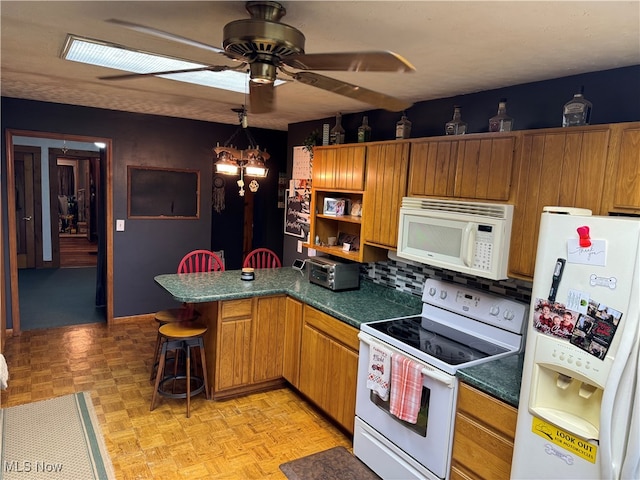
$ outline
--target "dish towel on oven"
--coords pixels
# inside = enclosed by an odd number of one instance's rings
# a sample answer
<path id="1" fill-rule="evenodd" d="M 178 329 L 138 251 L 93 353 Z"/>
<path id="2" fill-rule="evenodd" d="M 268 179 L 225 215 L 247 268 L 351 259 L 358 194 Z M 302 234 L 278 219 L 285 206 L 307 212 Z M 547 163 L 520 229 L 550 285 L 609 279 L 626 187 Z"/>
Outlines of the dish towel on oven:
<path id="1" fill-rule="evenodd" d="M 367 388 L 376 393 L 383 401 L 389 401 L 390 372 L 391 370 L 391 351 L 380 345 L 371 343 L 369 353 L 369 367 L 367 381 Z"/>
<path id="2" fill-rule="evenodd" d="M 422 380 L 422 369 L 421 365 L 408 358 L 394 353 L 392 360 L 391 384 L 390 403 L 390 413 L 400 419 L 410 423 L 416 424 L 420 407 L 423 381 Z"/>

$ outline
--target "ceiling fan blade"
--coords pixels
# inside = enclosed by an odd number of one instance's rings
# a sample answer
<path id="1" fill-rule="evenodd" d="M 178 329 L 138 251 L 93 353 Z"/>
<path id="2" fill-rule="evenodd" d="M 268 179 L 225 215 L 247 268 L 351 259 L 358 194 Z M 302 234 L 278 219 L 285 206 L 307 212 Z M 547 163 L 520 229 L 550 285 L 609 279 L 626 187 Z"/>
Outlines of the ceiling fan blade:
<path id="1" fill-rule="evenodd" d="M 411 72 L 415 71 L 415 67 L 409 62 L 401 56 L 389 51 L 372 51 L 366 52 L 325 53 L 315 54 L 294 54 L 282 58 L 283 63 L 297 69 L 304 70 L 358 71 L 391 72 Z"/>
<path id="2" fill-rule="evenodd" d="M 223 66 L 207 66 L 205 67 L 193 68 L 167 71 L 143 73 L 134 73 L 97 77 L 101 80 L 120 80 L 153 76 L 157 76 L 204 71 L 220 72 L 232 69 L 231 67 Z"/>
<path id="3" fill-rule="evenodd" d="M 272 112 L 275 108 L 275 89 L 273 83 L 258 83 L 249 81 L 250 105 L 250 112 L 256 114 Z"/>
<path id="4" fill-rule="evenodd" d="M 241 58 L 227 52 L 223 49 L 178 35 L 151 27 L 122 20 L 116 19 L 108 19 L 107 22 L 111 23 L 136 31 L 172 41 L 225 55 L 226 56 L 235 59 Z"/>
<path id="5" fill-rule="evenodd" d="M 300 72 L 290 75 L 296 80 L 302 83 L 319 88 L 373 105 L 386 110 L 396 112 L 405 110 L 412 106 L 411 102 L 404 101 L 387 95 L 325 76 L 310 72 Z"/>

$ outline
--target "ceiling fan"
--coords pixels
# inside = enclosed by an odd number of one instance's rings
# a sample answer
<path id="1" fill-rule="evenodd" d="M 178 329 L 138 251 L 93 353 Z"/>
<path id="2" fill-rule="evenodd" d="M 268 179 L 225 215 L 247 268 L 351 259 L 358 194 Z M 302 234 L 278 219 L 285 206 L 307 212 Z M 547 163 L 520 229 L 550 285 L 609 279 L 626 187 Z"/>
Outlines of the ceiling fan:
<path id="1" fill-rule="evenodd" d="M 104 81 L 199 71 L 209 71 L 216 72 L 248 69 L 250 77 L 249 87 L 250 109 L 252 113 L 266 113 L 274 110 L 274 82 L 279 72 L 296 81 L 367 103 L 376 107 L 391 111 L 401 111 L 411 107 L 411 103 L 355 85 L 309 71 L 331 71 L 411 72 L 416 70 L 406 59 L 390 51 L 374 51 L 304 54 L 305 36 L 294 27 L 279 22 L 287 12 L 280 3 L 272 1 L 248 1 L 245 6 L 251 18 L 233 21 L 225 25 L 223 32 L 223 49 L 154 28 L 113 18 L 108 21 L 126 28 L 221 54 L 239 64 L 235 66 L 215 65 L 192 69 L 145 73 L 138 73 L 101 77 Z"/>

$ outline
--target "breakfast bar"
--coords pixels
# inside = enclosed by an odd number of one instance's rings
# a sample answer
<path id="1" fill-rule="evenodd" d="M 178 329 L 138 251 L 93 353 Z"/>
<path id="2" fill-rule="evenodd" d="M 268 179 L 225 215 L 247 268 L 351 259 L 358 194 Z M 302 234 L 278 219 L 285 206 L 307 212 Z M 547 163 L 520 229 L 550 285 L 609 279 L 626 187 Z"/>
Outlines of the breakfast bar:
<path id="1" fill-rule="evenodd" d="M 288 297 L 310 306 L 358 330 L 361 323 L 378 320 L 418 314 L 422 305 L 421 299 L 413 295 L 384 287 L 367 280 L 362 280 L 359 289 L 337 292 L 310 283 L 302 272 L 289 267 L 275 269 L 256 270 L 254 281 L 241 280 L 241 270 L 187 274 L 164 274 L 154 277 L 155 282 L 164 289 L 177 301 L 198 304 L 197 308 L 210 329 L 206 338 L 208 367 L 211 376 L 215 376 L 215 339 L 213 333 L 217 327 L 216 321 L 221 312 L 219 301 L 231 307 L 241 305 L 235 301 L 250 301 L 255 298 L 271 299 Z M 516 355 L 461 370 L 456 375 L 463 381 L 513 406 L 517 406 L 519 396 L 522 355 Z M 250 317 L 254 312 L 246 312 Z"/>

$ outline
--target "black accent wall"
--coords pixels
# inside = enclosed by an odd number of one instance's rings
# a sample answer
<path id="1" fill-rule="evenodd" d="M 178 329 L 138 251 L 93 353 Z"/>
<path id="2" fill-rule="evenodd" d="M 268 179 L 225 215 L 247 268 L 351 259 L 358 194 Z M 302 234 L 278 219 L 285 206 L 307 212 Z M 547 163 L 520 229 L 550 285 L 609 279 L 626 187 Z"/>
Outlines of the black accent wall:
<path id="1" fill-rule="evenodd" d="M 190 120 L 2 97 L 1 110 L 2 134 L 2 175 L 3 205 L 6 209 L 6 166 L 5 129 L 14 129 L 110 138 L 113 142 L 114 219 L 125 219 L 125 232 L 114 232 L 114 317 L 150 313 L 176 304 L 166 292 L 155 284 L 153 277 L 159 274 L 175 272 L 182 256 L 190 250 L 201 248 L 217 250 L 224 249 L 227 269 L 241 269 L 244 198 L 238 196 L 237 177 L 226 177 L 225 210 L 220 213 L 212 212 L 211 201 L 213 166 L 213 148 L 217 142 L 224 143 L 236 130 L 238 126 Z M 127 219 L 127 165 L 200 170 L 200 219 Z M 286 170 L 287 132 L 250 128 L 256 142 L 270 153 L 269 177 L 259 180 L 260 188 L 254 195 L 254 247 L 268 247 L 282 255 L 283 210 L 277 208 L 277 193 L 278 173 Z"/>
<path id="2" fill-rule="evenodd" d="M 514 131 L 562 126 L 562 106 L 584 87 L 584 97 L 593 103 L 590 124 L 602 124 L 635 121 L 640 121 L 640 65 L 628 67 L 565 77 L 555 79 L 506 87 L 498 89 L 416 103 L 406 113 L 412 124 L 411 138 L 438 136 L 444 135 L 444 124 L 452 119 L 454 105 L 461 105 L 462 120 L 468 123 L 468 133 L 488 132 L 488 119 L 496 114 L 499 98 L 507 98 L 507 112 L 514 120 Z M 372 141 L 394 140 L 395 136 L 395 125 L 402 114 L 381 110 L 370 110 L 352 114 L 343 113 L 342 124 L 346 131 L 346 143 L 357 142 L 357 128 L 362 122 L 363 115 L 367 115 L 369 124 L 372 128 Z M 292 148 L 303 144 L 305 138 L 316 129 L 321 132 L 323 123 L 328 123 L 332 128 L 335 124 L 335 116 L 289 125 L 288 171 L 290 176 L 292 165 Z M 306 258 L 306 248 L 302 254 L 296 252 L 297 238 L 285 235 L 283 265 L 291 265 L 295 258 Z M 401 81 L 401 75 L 391 74 L 394 81 Z"/>

